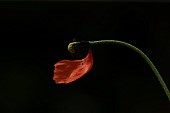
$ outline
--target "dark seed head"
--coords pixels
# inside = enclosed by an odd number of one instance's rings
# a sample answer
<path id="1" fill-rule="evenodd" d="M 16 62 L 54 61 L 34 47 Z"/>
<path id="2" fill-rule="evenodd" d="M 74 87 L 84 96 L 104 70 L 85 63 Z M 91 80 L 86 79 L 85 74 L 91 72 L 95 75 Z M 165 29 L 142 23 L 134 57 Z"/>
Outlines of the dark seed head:
<path id="1" fill-rule="evenodd" d="M 80 59 L 84 58 L 88 53 L 88 52 L 90 48 L 90 43 L 87 41 L 81 41 L 79 42 L 73 42 L 68 45 L 68 49 L 71 53 L 73 57 Z"/>

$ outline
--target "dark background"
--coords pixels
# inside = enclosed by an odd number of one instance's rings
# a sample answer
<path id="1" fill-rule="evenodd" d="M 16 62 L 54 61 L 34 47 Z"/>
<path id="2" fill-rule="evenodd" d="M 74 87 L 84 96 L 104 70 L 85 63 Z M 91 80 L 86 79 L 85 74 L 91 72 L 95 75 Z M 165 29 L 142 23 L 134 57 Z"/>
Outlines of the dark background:
<path id="1" fill-rule="evenodd" d="M 22 2 L 0 2 L 0 89 L 0 113 L 126 113 L 170 113 L 169 101 L 155 75 L 145 61 L 135 52 L 119 45 L 105 45 L 92 48 L 94 60 L 94 66 L 90 72 L 78 80 L 67 85 L 58 85 L 52 80 L 54 67 L 55 63 L 63 59 L 72 59 L 71 55 L 67 50 L 67 45 L 75 38 L 82 40 L 119 40 L 127 42 L 139 48 L 148 55 L 160 72 L 168 87 L 170 88 L 170 74 L 169 76 L 170 54 L 169 50 L 170 48 L 170 4 L 166 3 L 162 3 L 108 2 Z"/>

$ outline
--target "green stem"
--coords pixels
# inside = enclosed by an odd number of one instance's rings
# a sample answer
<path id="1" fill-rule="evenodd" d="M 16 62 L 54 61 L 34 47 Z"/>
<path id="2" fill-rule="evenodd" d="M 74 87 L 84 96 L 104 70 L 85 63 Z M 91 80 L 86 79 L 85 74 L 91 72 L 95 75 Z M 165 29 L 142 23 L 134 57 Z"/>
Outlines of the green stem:
<path id="1" fill-rule="evenodd" d="M 100 40 L 98 41 L 89 41 L 90 44 L 93 45 L 108 44 L 119 44 L 127 47 L 131 49 L 132 49 L 138 53 L 144 58 L 151 68 L 157 77 L 165 92 L 170 102 L 170 93 L 164 81 L 156 68 L 152 62 L 141 50 L 134 46 L 128 43 L 122 41 L 112 40 Z"/>

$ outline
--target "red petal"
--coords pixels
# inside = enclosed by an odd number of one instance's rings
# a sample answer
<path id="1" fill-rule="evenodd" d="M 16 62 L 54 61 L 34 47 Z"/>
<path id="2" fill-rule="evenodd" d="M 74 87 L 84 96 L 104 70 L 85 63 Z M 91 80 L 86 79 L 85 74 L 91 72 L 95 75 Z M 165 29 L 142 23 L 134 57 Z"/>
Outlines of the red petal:
<path id="1" fill-rule="evenodd" d="M 53 80 L 55 80 L 56 84 L 60 84 L 64 83 L 66 84 L 74 81 L 78 79 L 87 73 L 92 67 L 93 63 L 93 59 L 91 50 L 90 49 L 88 54 L 84 59 L 80 60 L 62 60 L 58 62 L 54 65 L 55 67 Z"/>

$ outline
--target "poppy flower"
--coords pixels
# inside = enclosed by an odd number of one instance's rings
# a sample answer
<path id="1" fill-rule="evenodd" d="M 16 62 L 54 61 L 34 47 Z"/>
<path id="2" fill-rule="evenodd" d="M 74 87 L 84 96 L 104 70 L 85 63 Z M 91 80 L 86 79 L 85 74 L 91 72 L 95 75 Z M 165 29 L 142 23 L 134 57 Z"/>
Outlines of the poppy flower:
<path id="1" fill-rule="evenodd" d="M 93 51 L 89 50 L 87 56 L 84 58 L 80 60 L 62 60 L 56 63 L 54 66 L 55 67 L 53 80 L 55 80 L 56 84 L 66 84 L 74 81 L 78 79 L 87 73 L 92 68 L 93 62 L 92 52 Z"/>

